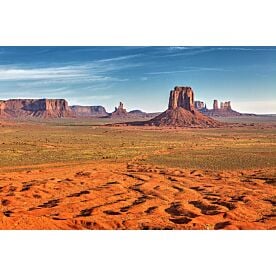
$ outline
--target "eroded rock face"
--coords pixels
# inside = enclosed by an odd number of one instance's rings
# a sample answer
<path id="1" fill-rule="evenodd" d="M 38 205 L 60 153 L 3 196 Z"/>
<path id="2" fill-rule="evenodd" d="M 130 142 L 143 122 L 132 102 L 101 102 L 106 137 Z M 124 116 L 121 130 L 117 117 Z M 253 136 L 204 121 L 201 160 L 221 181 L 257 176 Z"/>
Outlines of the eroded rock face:
<path id="1" fill-rule="evenodd" d="M 220 126 L 220 123 L 200 113 L 199 111 L 195 110 L 194 101 L 194 93 L 191 87 L 182 87 L 176 86 L 170 93 L 169 104 L 167 110 L 156 117 L 145 123 L 151 125 L 158 126 L 181 127 L 203 127 L 201 128 L 210 127 L 216 127 Z"/>
<path id="2" fill-rule="evenodd" d="M 237 116 L 241 116 L 242 114 L 234 110 L 232 110 L 231 103 L 231 101 L 221 102 L 220 104 L 220 108 L 219 108 L 217 100 L 214 100 L 213 109 L 210 109 L 198 110 L 203 113 L 202 114 L 213 117 L 228 117 Z"/>
<path id="3" fill-rule="evenodd" d="M 218 110 L 219 109 L 218 104 L 218 100 L 214 100 L 213 104 L 213 108 L 214 110 Z"/>
<path id="4" fill-rule="evenodd" d="M 118 107 L 115 107 L 115 111 L 111 114 L 112 117 L 116 116 L 114 117 L 121 117 L 121 116 L 123 117 L 128 115 L 128 113 L 124 107 L 122 102 L 120 102 Z"/>
<path id="5" fill-rule="evenodd" d="M 21 117 L 31 117 L 29 116 L 36 117 L 54 118 L 65 117 L 69 117 L 73 115 L 71 110 L 68 105 L 67 101 L 63 99 L 12 99 L 5 101 L 1 101 L 0 106 L 0 115 L 7 117 L 12 117 L 16 118 Z"/>
<path id="6" fill-rule="evenodd" d="M 71 108 L 74 113 L 76 117 L 98 117 L 107 116 L 108 114 L 103 106 L 84 106 L 74 105 L 76 106 L 71 106 Z"/>
<path id="7" fill-rule="evenodd" d="M 231 102 L 229 101 L 225 102 L 221 102 L 221 109 L 224 110 L 232 110 L 231 106 Z"/>
<path id="8" fill-rule="evenodd" d="M 194 110 L 194 93 L 191 87 L 181 87 L 177 86 L 170 92 L 170 96 L 168 109 L 173 110 L 171 109 L 175 109 L 179 107 L 183 108 L 186 110 L 193 112 Z"/>
<path id="9" fill-rule="evenodd" d="M 194 104 L 195 109 L 200 110 L 204 109 L 205 107 L 206 109 L 206 106 L 204 102 L 200 101 L 195 101 Z"/>
<path id="10" fill-rule="evenodd" d="M 5 101 L 0 101 L 0 116 L 4 116 L 5 114 Z"/>

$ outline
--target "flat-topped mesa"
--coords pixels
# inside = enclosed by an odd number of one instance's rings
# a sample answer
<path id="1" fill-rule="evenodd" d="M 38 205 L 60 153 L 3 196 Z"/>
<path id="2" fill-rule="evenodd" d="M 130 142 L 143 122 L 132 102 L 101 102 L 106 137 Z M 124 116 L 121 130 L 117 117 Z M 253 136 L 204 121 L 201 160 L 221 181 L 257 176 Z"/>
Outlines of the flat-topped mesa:
<path id="1" fill-rule="evenodd" d="M 0 110 L 0 115 L 7 117 L 16 118 L 23 117 L 21 118 L 28 117 L 34 117 L 53 118 L 68 117 L 72 116 L 72 112 L 68 105 L 67 101 L 63 99 L 11 99 L 6 101 L 1 101 L 0 106 L 1 112 Z"/>
<path id="2" fill-rule="evenodd" d="M 195 108 L 194 107 L 194 93 L 191 87 L 182 87 L 176 86 L 170 93 L 170 97 L 169 102 L 168 109 L 172 110 L 173 109 L 177 109 L 175 108 L 181 107 L 189 111 L 193 112 Z"/>
<path id="3" fill-rule="evenodd" d="M 76 117 L 103 117 L 108 115 L 108 114 L 103 106 L 85 106 L 75 105 L 70 107 L 74 113 Z"/>

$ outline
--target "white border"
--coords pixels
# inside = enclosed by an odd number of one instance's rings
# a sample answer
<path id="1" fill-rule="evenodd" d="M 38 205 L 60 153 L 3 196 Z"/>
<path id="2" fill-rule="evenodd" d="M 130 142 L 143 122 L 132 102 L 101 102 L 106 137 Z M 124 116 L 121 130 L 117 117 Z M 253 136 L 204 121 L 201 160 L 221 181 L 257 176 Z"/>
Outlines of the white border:
<path id="1" fill-rule="evenodd" d="M 108 45 L 164 45 L 233 45 L 276 45 L 275 27 L 275 1 L 271 0 L 254 1 L 250 0 L 233 0 L 229 1 L 223 0 L 157 0 L 63 0 L 1 0 L 0 11 L 0 45 L 93 45 L 97 46 Z"/>
<path id="2" fill-rule="evenodd" d="M 229 1 L 217 0 L 172 0 L 168 1 L 140 0 L 44 0 L 0 0 L 0 45 L 93 45 L 97 46 L 106 45 L 158 45 L 214 45 L 231 46 L 235 45 L 250 46 L 254 45 L 276 46 L 275 30 L 276 22 L 274 1 L 266 0 L 259 1 L 233 0 Z M 248 275 L 272 275 L 275 270 L 274 252 L 276 247 L 275 231 L 162 231 L 77 231 L 0 231 L 0 246 L 1 274 L 6 275 L 85 275 L 89 274 L 102 275 Z"/>
<path id="3" fill-rule="evenodd" d="M 272 275 L 275 267 L 275 231 L 142 231 L 37 231 L 6 231 L 0 235 L 1 249 L 0 253 L 1 263 L 1 272 L 5 275 L 39 275 L 43 276 L 56 275 L 140 275 L 212 275 L 216 276 L 251 275 Z"/>

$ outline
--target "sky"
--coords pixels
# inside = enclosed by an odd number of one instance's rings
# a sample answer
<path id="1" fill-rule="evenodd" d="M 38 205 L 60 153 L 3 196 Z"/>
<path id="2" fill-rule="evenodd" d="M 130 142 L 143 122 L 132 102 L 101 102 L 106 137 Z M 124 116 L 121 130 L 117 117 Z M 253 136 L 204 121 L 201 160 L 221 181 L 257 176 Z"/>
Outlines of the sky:
<path id="1" fill-rule="evenodd" d="M 195 99 L 207 102 L 207 107 L 211 108 L 213 99 L 220 101 L 231 101 L 233 109 L 242 112 L 248 112 L 264 114 L 276 113 L 276 47 L 190 47 L 181 46 L 159 47 L 82 47 L 0 47 L 0 99 L 4 100 L 14 98 L 64 98 L 72 105 L 102 105 L 111 113 L 121 100 L 128 110 L 138 109 L 149 112 L 163 111 L 167 108 L 169 93 L 175 86 L 191 86 L 195 94 Z"/>

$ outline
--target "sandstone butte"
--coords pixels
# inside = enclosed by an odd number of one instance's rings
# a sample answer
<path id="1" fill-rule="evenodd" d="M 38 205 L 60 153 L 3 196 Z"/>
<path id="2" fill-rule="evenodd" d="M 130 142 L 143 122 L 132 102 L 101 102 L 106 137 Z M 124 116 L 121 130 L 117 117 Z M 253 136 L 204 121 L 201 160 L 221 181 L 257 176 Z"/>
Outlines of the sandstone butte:
<path id="1" fill-rule="evenodd" d="M 122 102 L 120 102 L 118 107 L 115 107 L 115 110 L 116 111 L 112 112 L 110 116 L 113 117 L 124 117 L 128 116 L 128 113 L 124 107 Z"/>
<path id="2" fill-rule="evenodd" d="M 204 115 L 214 117 L 227 117 L 240 116 L 244 115 L 232 109 L 231 105 L 231 101 L 221 102 L 220 104 L 220 108 L 219 105 L 218 100 L 215 99 L 213 102 L 213 107 L 214 108 L 210 109 L 207 108 L 205 103 L 201 101 L 195 101 L 195 109 L 199 111 Z M 254 114 L 250 114 L 248 115 L 252 115 Z"/>
<path id="3" fill-rule="evenodd" d="M 147 124 L 155 126 L 163 126 L 186 127 L 217 127 L 222 124 L 202 114 L 195 109 L 194 102 L 194 93 L 191 87 L 184 87 L 176 86 L 170 93 L 168 108 L 167 110 L 156 117 L 147 122 Z"/>

